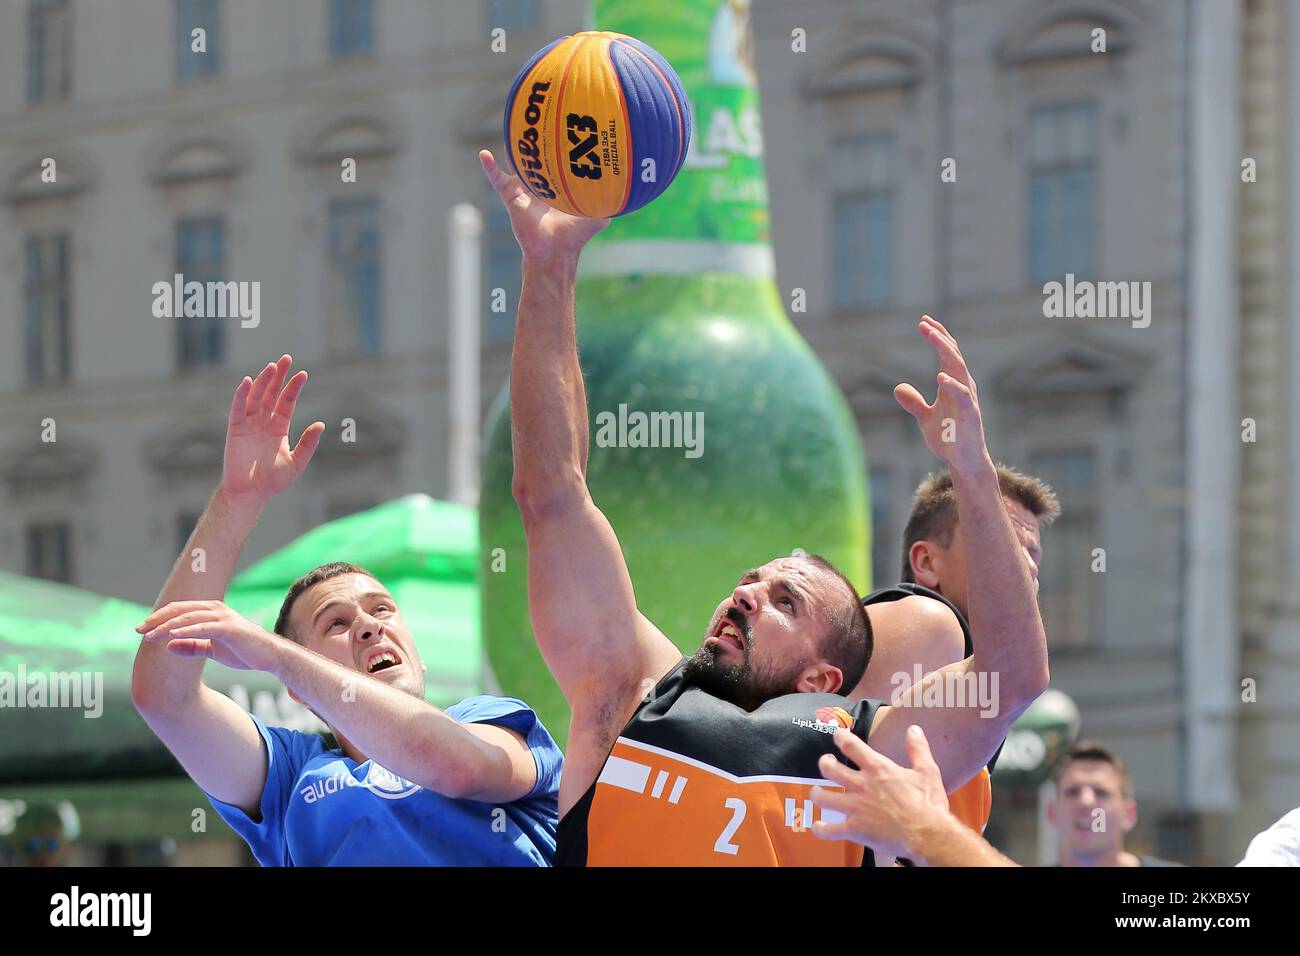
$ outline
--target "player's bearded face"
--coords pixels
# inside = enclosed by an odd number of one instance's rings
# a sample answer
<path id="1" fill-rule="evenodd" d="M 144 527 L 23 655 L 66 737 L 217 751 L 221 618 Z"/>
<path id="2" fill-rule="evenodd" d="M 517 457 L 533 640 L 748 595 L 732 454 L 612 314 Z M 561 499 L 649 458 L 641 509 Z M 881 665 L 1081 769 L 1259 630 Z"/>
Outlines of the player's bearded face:
<path id="1" fill-rule="evenodd" d="M 733 607 L 726 610 L 720 623 L 726 633 L 726 642 L 707 640 L 686 663 L 683 674 L 686 680 L 713 695 L 752 711 L 768 699 L 792 692 L 802 663 L 797 661 L 786 664 L 765 665 L 758 659 L 751 622 L 737 609 Z"/>

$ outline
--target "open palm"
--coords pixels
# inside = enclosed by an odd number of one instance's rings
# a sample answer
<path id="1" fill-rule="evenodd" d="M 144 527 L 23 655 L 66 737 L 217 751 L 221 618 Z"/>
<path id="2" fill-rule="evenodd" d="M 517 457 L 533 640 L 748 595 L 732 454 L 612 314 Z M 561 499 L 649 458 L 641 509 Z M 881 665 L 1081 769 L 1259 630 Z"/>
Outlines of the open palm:
<path id="1" fill-rule="evenodd" d="M 490 151 L 485 149 L 479 152 L 479 159 L 486 175 L 507 209 L 515 236 L 526 259 L 544 259 L 558 253 L 578 253 L 589 239 L 606 227 L 610 220 L 579 217 L 568 214 L 547 204 L 529 193 L 518 179 L 498 167 Z"/>
<path id="2" fill-rule="evenodd" d="M 254 380 L 245 376 L 236 390 L 230 411 L 223 466 L 222 488 L 230 495 L 252 497 L 263 503 L 290 486 L 303 471 L 317 448 L 325 427 L 323 422 L 315 422 L 304 431 L 295 447 L 289 444 L 289 429 L 295 405 L 308 376 L 306 371 L 299 371 L 285 383 L 293 359 L 286 353 L 275 363 L 269 363 Z"/>
<path id="3" fill-rule="evenodd" d="M 934 402 L 929 404 L 914 386 L 904 383 L 895 388 L 896 401 L 916 420 L 929 449 L 955 473 L 961 473 L 986 463 L 988 458 L 976 385 L 955 339 L 942 324 L 928 316 L 923 316 L 918 328 L 937 353 L 941 370 L 937 377 L 939 388 Z"/>

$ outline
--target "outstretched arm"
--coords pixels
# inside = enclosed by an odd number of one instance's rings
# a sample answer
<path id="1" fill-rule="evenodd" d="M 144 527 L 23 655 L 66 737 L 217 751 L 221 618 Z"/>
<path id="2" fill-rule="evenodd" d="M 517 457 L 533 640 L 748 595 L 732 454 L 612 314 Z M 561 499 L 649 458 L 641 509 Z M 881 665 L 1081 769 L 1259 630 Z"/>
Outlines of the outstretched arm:
<path id="1" fill-rule="evenodd" d="M 233 668 L 260 670 L 274 675 L 361 754 L 389 770 L 444 796 L 491 802 L 510 802 L 528 795 L 537 781 L 537 765 L 524 738 L 514 730 L 489 724 L 461 723 L 427 702 L 342 665 L 268 631 L 218 601 L 168 603 L 143 623 L 145 644 L 183 660 L 201 662 L 208 657 Z"/>
<path id="2" fill-rule="evenodd" d="M 223 597 L 244 543 L 267 501 L 290 485 L 305 468 L 318 443 L 325 424 L 318 422 L 308 427 L 293 448 L 288 441 L 289 422 L 308 373 L 301 371 L 285 382 L 292 359 L 287 355 L 263 368 L 255 380 L 245 377 L 235 391 L 229 415 L 222 477 L 155 603 L 155 609 L 179 600 L 218 600 Z M 132 699 L 138 711 L 200 787 L 220 800 L 251 810 L 258 806 L 265 779 L 265 758 L 258 732 L 243 710 L 226 696 L 205 686 L 201 679 L 203 660 L 169 654 L 165 648 L 142 641 L 132 673 Z"/>
<path id="3" fill-rule="evenodd" d="M 930 405 L 912 385 L 899 385 L 894 392 L 899 402 L 916 419 L 931 451 L 948 465 L 955 491 L 968 578 L 968 595 L 973 656 L 929 674 L 895 705 L 879 710 L 870 735 L 873 747 L 896 760 L 903 758 L 905 728 L 914 723 L 923 726 L 950 791 L 967 782 L 993 755 L 1011 724 L 1048 685 L 1048 666 L 1046 641 L 1032 578 L 1006 511 L 994 466 L 986 448 L 976 386 L 954 337 L 939 323 L 925 316 L 918 328 L 940 357 L 939 395 Z M 938 696 L 943 706 L 924 706 Z"/>
<path id="4" fill-rule="evenodd" d="M 528 548 L 530 617 L 540 651 L 575 714 L 574 727 L 588 726 L 594 717 L 621 725 L 639 697 L 643 679 L 657 680 L 682 657 L 676 647 L 637 610 L 631 580 L 615 533 L 589 494 L 586 479 L 589 422 L 584 384 L 577 348 L 573 297 L 581 248 L 609 222 L 569 216 L 530 196 L 517 179 L 500 170 L 486 149 L 479 154 L 483 168 L 510 215 L 512 227 L 523 252 L 523 282 L 512 356 L 510 391 L 514 468 L 513 491 L 523 519 Z"/>

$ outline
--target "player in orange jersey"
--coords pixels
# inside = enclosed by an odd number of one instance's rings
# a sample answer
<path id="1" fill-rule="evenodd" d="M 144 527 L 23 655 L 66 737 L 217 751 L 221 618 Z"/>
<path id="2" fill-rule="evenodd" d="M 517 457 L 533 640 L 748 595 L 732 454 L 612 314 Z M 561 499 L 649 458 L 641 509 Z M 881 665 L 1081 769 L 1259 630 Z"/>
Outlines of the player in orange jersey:
<path id="1" fill-rule="evenodd" d="M 689 660 L 639 609 L 615 531 L 592 499 L 586 481 L 589 415 L 576 342 L 574 299 L 578 260 L 585 243 L 608 223 L 569 216 L 534 199 L 483 150 L 480 161 L 509 214 L 525 262 L 510 381 L 515 494 L 527 537 L 530 615 L 539 648 L 573 712 L 561 795 L 557 863 L 633 865 L 858 865 L 870 859 L 856 842 L 817 840 L 811 826 L 834 817 L 815 817 L 811 791 L 826 782 L 818 765 L 844 722 L 885 756 L 902 759 L 906 727 L 919 723 L 930 737 L 945 784 L 957 788 L 986 765 L 1012 722 L 1048 685 L 1046 644 L 1030 572 L 1000 493 L 996 472 L 985 446 L 977 390 L 955 340 L 942 325 L 926 316 L 917 328 L 939 357 L 938 396 L 931 404 L 912 385 L 898 385 L 896 399 L 916 420 L 929 447 L 948 466 L 961 510 L 974 648 L 972 656 L 926 677 L 893 706 L 850 701 L 838 692 L 856 686 L 870 656 L 870 625 L 854 587 L 826 561 L 809 556 L 776 558 L 741 574 L 736 586 L 718 604 L 699 649 Z M 936 680 L 997 675 L 1000 696 L 995 714 L 973 706 L 917 707 Z"/>

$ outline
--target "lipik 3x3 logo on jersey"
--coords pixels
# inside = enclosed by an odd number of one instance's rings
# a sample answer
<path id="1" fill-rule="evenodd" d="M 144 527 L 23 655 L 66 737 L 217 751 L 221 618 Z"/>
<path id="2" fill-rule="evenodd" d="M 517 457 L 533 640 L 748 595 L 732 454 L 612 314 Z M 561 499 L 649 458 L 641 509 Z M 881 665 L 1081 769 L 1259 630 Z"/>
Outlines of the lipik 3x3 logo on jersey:
<path id="1" fill-rule="evenodd" d="M 831 734 L 840 729 L 851 729 L 854 723 L 854 718 L 845 708 L 837 706 L 826 706 L 818 709 L 813 720 L 808 720 L 797 717 L 792 717 L 792 723 L 798 726 L 813 729 L 819 732 Z"/>

